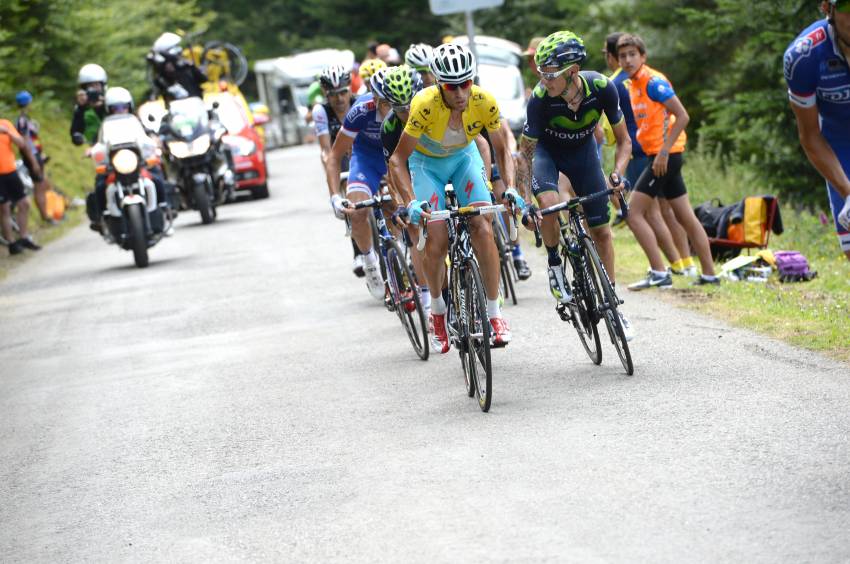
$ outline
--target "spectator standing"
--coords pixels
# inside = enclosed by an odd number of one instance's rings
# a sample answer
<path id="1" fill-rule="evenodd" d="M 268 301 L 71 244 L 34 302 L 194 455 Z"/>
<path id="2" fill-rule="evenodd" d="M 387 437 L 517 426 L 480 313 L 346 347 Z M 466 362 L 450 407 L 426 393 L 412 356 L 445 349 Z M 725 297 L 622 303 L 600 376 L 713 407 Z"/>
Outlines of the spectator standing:
<path id="1" fill-rule="evenodd" d="M 39 250 L 41 247 L 33 242 L 28 232 L 28 221 L 29 203 L 26 197 L 23 184 L 17 172 L 15 155 L 13 146 L 17 146 L 23 158 L 29 162 L 31 167 L 37 177 L 41 177 L 41 168 L 30 150 L 27 142 L 19 133 L 11 122 L 5 119 L 0 119 L 0 225 L 3 237 L 9 244 L 9 254 L 20 254 L 24 249 Z M 11 217 L 13 206 L 16 210 L 18 230 L 21 237 L 13 242 L 13 235 Z"/>
<path id="2" fill-rule="evenodd" d="M 16 124 L 16 128 L 19 133 L 27 142 L 35 160 L 39 165 L 42 174 L 40 178 L 32 168 L 28 160 L 24 160 L 34 184 L 34 200 L 43 221 L 55 225 L 55 220 L 48 215 L 47 208 L 46 193 L 49 187 L 49 183 L 46 176 L 45 169 L 46 158 L 39 137 L 39 124 L 29 116 L 29 109 L 33 99 L 31 93 L 27 91 L 21 91 L 16 96 L 16 102 L 19 106 L 20 112 Z"/>
<path id="3" fill-rule="evenodd" d="M 660 196 L 667 200 L 677 219 L 685 229 L 699 256 L 702 272 L 695 284 L 720 284 L 715 272 L 707 235 L 693 212 L 681 172 L 686 141 L 685 129 L 689 121 L 689 115 L 676 95 L 670 82 L 664 75 L 646 64 L 647 57 L 645 44 L 639 36 L 624 33 L 617 41 L 618 60 L 623 70 L 630 78 L 628 88 L 637 126 L 637 139 L 650 161 L 636 183 L 631 201 L 628 223 L 649 261 L 650 270 L 646 278 L 629 286 L 632 291 L 655 287 L 668 288 L 672 286 L 671 274 L 665 268 L 659 250 L 655 229 L 672 238 L 665 224 L 650 225 L 648 218 L 654 199 Z"/>

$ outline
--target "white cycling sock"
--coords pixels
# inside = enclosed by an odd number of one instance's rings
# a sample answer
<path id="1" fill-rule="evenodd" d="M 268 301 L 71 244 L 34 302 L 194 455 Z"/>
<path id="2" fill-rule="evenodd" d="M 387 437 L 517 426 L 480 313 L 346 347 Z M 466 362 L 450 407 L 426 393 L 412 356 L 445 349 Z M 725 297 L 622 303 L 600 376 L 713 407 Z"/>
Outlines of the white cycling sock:
<path id="1" fill-rule="evenodd" d="M 364 254 L 364 259 L 367 265 L 375 265 L 378 261 L 378 257 L 373 247 L 369 252 Z"/>
<path id="2" fill-rule="evenodd" d="M 501 318 L 501 312 L 498 299 L 493 300 L 487 299 L 487 312 L 488 318 Z"/>
<path id="3" fill-rule="evenodd" d="M 651 270 L 652 274 L 658 277 L 662 277 L 667 275 L 667 271 L 659 271 Z"/>
<path id="4" fill-rule="evenodd" d="M 430 310 L 432 301 L 429 289 L 426 285 L 420 288 L 420 298 L 422 305 L 423 309 Z"/>
<path id="5" fill-rule="evenodd" d="M 442 296 L 436 297 L 436 298 L 432 296 L 431 303 L 431 310 L 433 314 L 438 315 L 443 315 L 447 312 L 447 307 L 445 302 Z"/>

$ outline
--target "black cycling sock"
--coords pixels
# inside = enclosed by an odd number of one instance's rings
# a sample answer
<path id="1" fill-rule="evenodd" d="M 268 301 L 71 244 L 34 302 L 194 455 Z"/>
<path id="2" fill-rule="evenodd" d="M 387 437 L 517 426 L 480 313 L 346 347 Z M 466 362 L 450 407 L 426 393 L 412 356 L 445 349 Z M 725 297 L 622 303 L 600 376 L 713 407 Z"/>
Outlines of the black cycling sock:
<path id="1" fill-rule="evenodd" d="M 558 253 L 558 246 L 550 247 L 547 244 L 546 248 L 548 253 L 548 262 L 549 266 L 557 266 L 561 264 L 561 259 Z"/>
<path id="2" fill-rule="evenodd" d="M 441 294 L 443 298 L 446 303 L 449 303 L 450 299 L 449 289 L 446 287 L 441 290 Z"/>

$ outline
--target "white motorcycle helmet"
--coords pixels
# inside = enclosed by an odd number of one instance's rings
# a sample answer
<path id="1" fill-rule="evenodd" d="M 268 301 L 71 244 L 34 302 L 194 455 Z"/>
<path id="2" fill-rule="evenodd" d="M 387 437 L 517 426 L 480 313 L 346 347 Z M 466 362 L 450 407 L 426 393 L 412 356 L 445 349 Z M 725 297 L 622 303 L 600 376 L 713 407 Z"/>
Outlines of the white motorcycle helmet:
<path id="1" fill-rule="evenodd" d="M 134 113 L 134 108 L 133 99 L 131 94 L 126 88 L 120 87 L 109 87 L 105 95 L 105 104 L 107 113 L 111 115 L 122 109 L 122 113 Z"/>
<path id="2" fill-rule="evenodd" d="M 101 83 L 105 85 L 107 81 L 107 75 L 105 70 L 100 65 L 94 64 L 86 64 L 79 70 L 77 84 L 82 85 L 92 83 Z"/>
<path id="3" fill-rule="evenodd" d="M 161 62 L 168 58 L 178 58 L 181 54 L 183 50 L 182 45 L 182 38 L 177 34 L 170 32 L 165 32 L 155 41 L 152 47 L 152 52 L 157 59 L 157 62 Z"/>

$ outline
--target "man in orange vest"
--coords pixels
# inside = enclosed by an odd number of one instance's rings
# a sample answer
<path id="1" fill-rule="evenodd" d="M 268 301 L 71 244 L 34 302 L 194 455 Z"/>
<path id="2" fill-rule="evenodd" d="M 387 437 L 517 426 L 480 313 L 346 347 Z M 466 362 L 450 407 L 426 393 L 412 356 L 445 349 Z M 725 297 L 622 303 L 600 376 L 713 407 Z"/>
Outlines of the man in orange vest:
<path id="1" fill-rule="evenodd" d="M 646 278 L 628 286 L 632 290 L 640 290 L 654 287 L 669 288 L 673 285 L 670 272 L 665 268 L 653 227 L 646 220 L 655 197 L 666 198 L 678 221 L 684 228 L 699 257 L 703 272 L 694 284 L 720 284 L 715 272 L 707 235 L 693 212 L 681 172 L 686 140 L 685 128 L 689 120 L 689 115 L 676 95 L 668 79 L 661 73 L 646 65 L 646 45 L 638 35 L 624 34 L 617 41 L 618 59 L 621 67 L 629 76 L 629 95 L 637 126 L 637 140 L 651 161 L 636 182 L 627 222 L 651 264 Z M 654 227 L 672 242 L 670 232 L 663 223 Z"/>
<path id="2" fill-rule="evenodd" d="M 0 227 L 2 231 L 3 238 L 8 241 L 10 254 L 20 254 L 24 248 L 38 251 L 41 247 L 33 242 L 29 236 L 27 228 L 29 207 L 23 184 L 17 172 L 15 155 L 13 146 L 17 146 L 21 154 L 27 159 L 31 166 L 30 170 L 38 177 L 42 176 L 41 168 L 31 152 L 28 144 L 9 120 L 0 119 Z M 16 206 L 19 231 L 21 238 L 16 241 L 12 241 L 13 235 L 11 223 L 11 208 L 14 204 Z"/>

